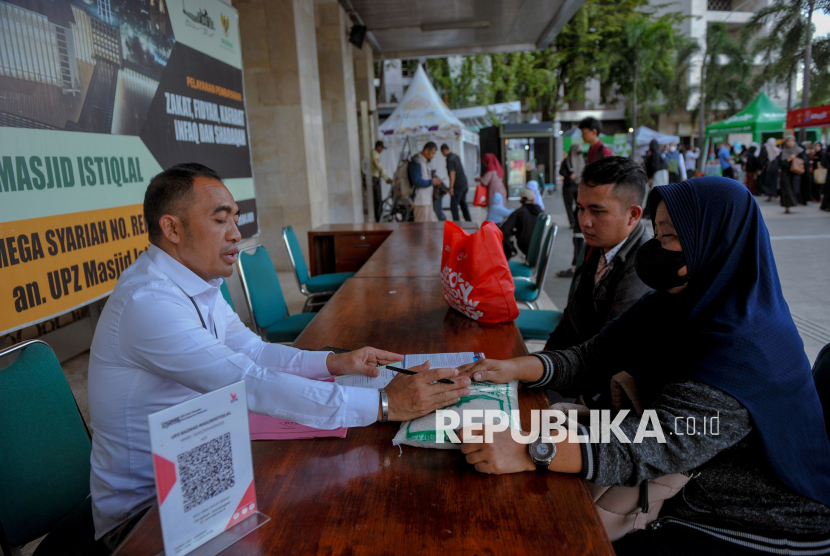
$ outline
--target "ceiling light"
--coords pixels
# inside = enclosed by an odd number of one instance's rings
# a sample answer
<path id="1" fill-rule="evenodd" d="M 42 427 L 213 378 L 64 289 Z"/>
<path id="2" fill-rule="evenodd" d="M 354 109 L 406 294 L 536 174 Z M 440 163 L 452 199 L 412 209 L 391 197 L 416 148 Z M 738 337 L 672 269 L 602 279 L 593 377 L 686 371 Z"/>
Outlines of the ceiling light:
<path id="1" fill-rule="evenodd" d="M 427 23 L 421 25 L 420 27 L 422 32 L 468 29 L 488 28 L 491 23 L 487 20 L 475 20 L 473 21 L 455 21 L 449 22 Z"/>

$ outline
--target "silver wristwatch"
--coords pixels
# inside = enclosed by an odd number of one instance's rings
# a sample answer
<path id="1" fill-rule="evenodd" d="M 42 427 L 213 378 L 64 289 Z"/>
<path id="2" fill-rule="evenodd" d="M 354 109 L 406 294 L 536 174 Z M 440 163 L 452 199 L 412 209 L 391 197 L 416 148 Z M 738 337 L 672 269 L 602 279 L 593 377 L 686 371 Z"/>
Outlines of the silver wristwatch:
<path id="1" fill-rule="evenodd" d="M 387 393 L 384 388 L 379 389 L 381 409 L 382 413 L 382 417 L 381 422 L 388 422 L 388 417 L 389 409 Z"/>
<path id="2" fill-rule="evenodd" d="M 529 445 L 529 453 L 532 460 L 537 466 L 547 468 L 555 457 L 556 453 L 556 445 L 551 438 L 539 435 L 541 436 Z"/>

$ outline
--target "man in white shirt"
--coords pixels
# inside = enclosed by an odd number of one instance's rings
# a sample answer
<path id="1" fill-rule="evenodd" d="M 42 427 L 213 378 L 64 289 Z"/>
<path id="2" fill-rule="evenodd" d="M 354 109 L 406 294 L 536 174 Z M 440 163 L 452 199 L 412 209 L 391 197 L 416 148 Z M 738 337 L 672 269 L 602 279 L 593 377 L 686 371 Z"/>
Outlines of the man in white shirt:
<path id="1" fill-rule="evenodd" d="M 343 354 L 305 351 L 265 342 L 245 327 L 220 294 L 221 278 L 230 276 L 238 253 L 235 245 L 242 238 L 237 227 L 239 208 L 214 171 L 197 163 L 179 164 L 152 178 L 145 195 L 144 212 L 152 245 L 122 274 L 99 319 L 91 349 L 88 386 L 93 448 L 91 456 L 91 490 L 96 537 L 112 548 L 134 525 L 138 516 L 156 501 L 147 415 L 240 380 L 246 380 L 249 410 L 323 429 L 364 426 L 383 420 L 407 421 L 453 403 L 469 392 L 469 378 L 460 378 L 452 385 L 432 383 L 440 378 L 455 378 L 458 370 L 418 368 L 419 376 L 398 375 L 385 389 L 389 413 L 384 412 L 379 390 L 343 387 L 321 379 L 352 373 L 378 375 L 377 366 L 402 360 L 403 356 L 369 347 Z"/>

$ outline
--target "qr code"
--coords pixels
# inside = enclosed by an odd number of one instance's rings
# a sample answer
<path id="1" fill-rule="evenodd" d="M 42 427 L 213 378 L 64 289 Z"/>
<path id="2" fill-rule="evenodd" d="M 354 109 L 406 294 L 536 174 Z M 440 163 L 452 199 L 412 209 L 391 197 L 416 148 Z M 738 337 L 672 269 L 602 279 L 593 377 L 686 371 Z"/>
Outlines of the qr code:
<path id="1" fill-rule="evenodd" d="M 230 433 L 226 433 L 178 456 L 179 476 L 181 482 L 184 508 L 185 512 L 234 486 L 235 480 L 233 471 Z"/>

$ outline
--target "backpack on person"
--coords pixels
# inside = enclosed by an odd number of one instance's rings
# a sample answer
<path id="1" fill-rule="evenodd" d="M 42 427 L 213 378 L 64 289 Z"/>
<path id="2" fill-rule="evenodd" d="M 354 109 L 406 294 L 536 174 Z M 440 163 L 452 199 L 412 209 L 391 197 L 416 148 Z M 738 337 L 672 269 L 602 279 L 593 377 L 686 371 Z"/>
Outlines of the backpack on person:
<path id="1" fill-rule="evenodd" d="M 667 162 L 666 167 L 669 173 L 674 174 L 679 174 L 679 163 L 677 158 L 669 158 Z"/>
<path id="2" fill-rule="evenodd" d="M 394 176 L 394 184 L 398 189 L 400 196 L 407 199 L 414 200 L 416 191 L 411 185 L 408 173 L 409 159 L 405 157 L 399 164 Z"/>

